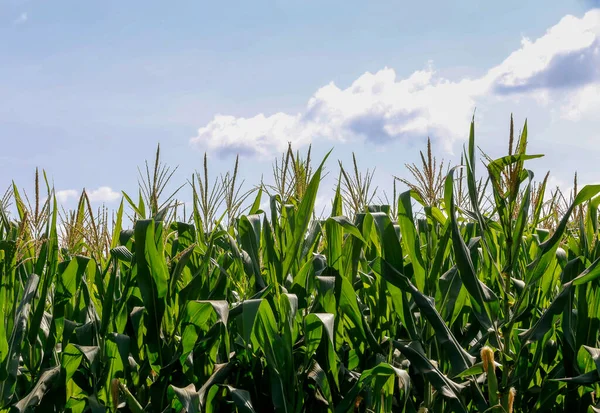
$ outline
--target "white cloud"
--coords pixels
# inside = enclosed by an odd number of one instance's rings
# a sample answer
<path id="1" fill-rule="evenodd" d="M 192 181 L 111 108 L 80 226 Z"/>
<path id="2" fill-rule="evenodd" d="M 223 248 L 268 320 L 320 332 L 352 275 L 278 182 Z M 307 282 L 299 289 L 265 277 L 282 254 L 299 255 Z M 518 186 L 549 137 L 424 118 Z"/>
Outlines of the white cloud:
<path id="1" fill-rule="evenodd" d="M 190 140 L 191 145 L 222 155 L 237 154 L 266 157 L 285 148 L 290 140 L 297 148 L 319 138 L 340 142 L 362 140 L 381 146 L 391 141 L 408 141 L 430 137 L 450 151 L 454 142 L 467 138 L 468 124 L 476 105 L 485 98 L 499 100 L 532 98 L 534 103 L 544 105 L 556 105 L 564 118 L 574 120 L 600 109 L 600 13 L 600 9 L 588 11 L 583 17 L 566 16 L 536 40 L 523 39 L 520 48 L 479 78 L 454 81 L 438 76 L 431 67 L 415 72 L 407 78 L 398 78 L 393 68 L 385 68 L 375 73 L 366 72 L 345 89 L 331 83 L 315 91 L 302 112 L 297 114 L 276 113 L 270 116 L 261 114 L 248 118 L 217 115 Z"/>
<path id="2" fill-rule="evenodd" d="M 380 145 L 393 140 L 410 140 L 431 135 L 435 139 L 440 139 L 445 143 L 450 143 L 464 134 L 465 128 L 475 107 L 475 98 L 479 88 L 477 82 L 466 80 L 458 83 L 439 78 L 431 68 L 416 72 L 406 79 L 397 79 L 395 71 L 388 67 L 374 74 L 367 73 L 358 78 L 351 86 L 345 89 L 340 89 L 332 83 L 318 90 L 309 102 L 304 117 L 305 122 L 313 122 L 319 125 L 320 135 L 342 141 L 361 138 Z"/>
<path id="3" fill-rule="evenodd" d="M 600 83 L 590 84 L 574 92 L 571 96 L 561 108 L 562 118 L 573 121 L 578 121 L 589 115 L 597 116 L 600 111 Z"/>
<path id="4" fill-rule="evenodd" d="M 66 189 L 68 190 L 63 190 L 57 191 L 55 195 L 56 195 L 57 200 L 61 203 L 66 203 L 68 200 L 77 198 L 79 196 L 79 192 L 76 190 L 70 189 Z"/>
<path id="5" fill-rule="evenodd" d="M 523 93 L 539 90 L 573 89 L 600 79 L 599 65 L 600 61 L 599 47 L 600 23 L 600 8 L 588 12 L 581 19 L 570 15 L 564 17 L 541 37 L 534 41 L 526 38 L 522 40 L 521 48 L 514 52 L 499 65 L 489 71 L 487 77 L 491 77 L 494 84 L 495 92 L 500 94 Z"/>
<path id="6" fill-rule="evenodd" d="M 12 22 L 16 25 L 24 24 L 28 19 L 28 14 L 25 12 L 22 13 Z"/>
<path id="7" fill-rule="evenodd" d="M 107 186 L 102 186 L 96 189 L 86 191 L 88 196 L 89 200 L 93 202 L 112 202 L 117 200 L 121 197 L 120 193 Z M 78 198 L 80 192 L 76 190 L 71 189 L 56 191 L 55 194 L 58 202 L 62 203 L 66 203 L 70 200 Z"/>
<path id="8" fill-rule="evenodd" d="M 121 194 L 115 191 L 111 188 L 107 186 L 102 186 L 97 189 L 87 192 L 90 201 L 95 202 L 112 202 L 120 198 Z"/>
<path id="9" fill-rule="evenodd" d="M 191 144 L 222 155 L 236 154 L 267 157 L 286 148 L 289 140 L 297 147 L 310 143 L 313 139 L 324 138 L 341 142 L 358 139 L 365 139 L 377 145 L 382 145 L 393 140 L 409 140 L 430 135 L 448 147 L 464 134 L 475 106 L 474 97 L 478 94 L 479 82 L 467 80 L 456 83 L 437 77 L 431 68 L 416 72 L 407 79 L 397 79 L 394 69 L 386 68 L 376 73 L 365 73 L 344 90 L 332 83 L 321 88 L 310 98 L 304 111 L 295 115 L 280 113 L 269 116 L 261 114 L 251 118 L 240 118 L 218 115 L 207 125 L 199 129 L 197 136 L 191 139 Z"/>
<path id="10" fill-rule="evenodd" d="M 249 118 L 238 118 L 231 116 L 216 115 L 208 125 L 199 129 L 197 137 L 191 139 L 192 143 L 203 143 L 209 151 L 213 150 L 222 155 L 239 153 L 245 155 L 269 155 L 272 149 L 279 151 L 286 147 L 288 140 L 292 140 L 297 144 L 302 144 L 302 137 L 308 138 L 306 125 L 301 125 L 299 117 L 282 113 L 277 114 L 267 117 L 262 114 Z"/>

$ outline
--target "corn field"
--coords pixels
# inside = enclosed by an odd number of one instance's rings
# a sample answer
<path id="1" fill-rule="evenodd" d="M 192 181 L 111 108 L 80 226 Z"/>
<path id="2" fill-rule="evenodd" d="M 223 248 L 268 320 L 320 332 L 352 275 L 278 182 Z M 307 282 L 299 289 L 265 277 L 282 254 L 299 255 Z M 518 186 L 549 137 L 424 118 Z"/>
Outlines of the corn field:
<path id="1" fill-rule="evenodd" d="M 31 200 L 14 185 L 0 202 L 0 412 L 275 412 L 279 413 L 412 412 L 600 412 L 600 301 L 599 184 L 574 189 L 570 197 L 546 188 L 547 176 L 539 183 L 525 165 L 538 156 L 527 154 L 527 126 L 515 140 L 511 121 L 508 155 L 497 159 L 477 156 L 473 123 L 460 166 L 445 169 L 432 158 L 430 145 L 420 165 L 407 165 L 415 180 L 401 180 L 410 189 L 397 195 L 395 186 L 390 202 L 377 202 L 370 172 L 360 174 L 356 160 L 350 170 L 340 164 L 338 183 L 331 207 L 324 218 L 314 206 L 328 157 L 313 168 L 309 150 L 305 158 L 289 150 L 273 167 L 275 182 L 245 192 L 237 175 L 237 160 L 233 172 L 210 180 L 207 164 L 184 185 L 192 191 L 193 202 L 186 208 L 176 201 L 177 193 L 164 192 L 174 171 L 157 161 L 140 170 L 139 195 L 125 195 L 114 215 L 106 209 L 94 210 L 84 191 L 75 210 L 62 211 L 46 178 L 36 175 L 35 195 Z"/>

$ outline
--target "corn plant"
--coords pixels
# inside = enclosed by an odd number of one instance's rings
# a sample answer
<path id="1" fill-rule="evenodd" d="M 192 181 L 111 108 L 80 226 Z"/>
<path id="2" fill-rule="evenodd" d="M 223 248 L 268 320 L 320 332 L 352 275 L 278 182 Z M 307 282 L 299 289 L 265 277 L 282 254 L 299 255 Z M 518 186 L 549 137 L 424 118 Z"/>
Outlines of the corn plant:
<path id="1" fill-rule="evenodd" d="M 52 188 L 47 184 L 44 202 L 37 177 L 36 202 L 30 206 L 15 184 L 2 204 L 16 206 L 15 216 L 0 208 L 0 412 L 50 411 L 85 412 L 413 412 L 502 412 L 599 411 L 600 250 L 598 220 L 600 185 L 587 185 L 575 192 L 567 208 L 558 212 L 544 195 L 547 180 L 537 183 L 527 165 L 540 155 L 527 154 L 527 124 L 505 157 L 485 161 L 483 173 L 476 172 L 475 129 L 472 123 L 462 162 L 440 177 L 428 154 L 424 176 L 431 192 L 412 187 L 392 198 L 394 205 L 372 205 L 371 172 L 361 176 L 354 160 L 354 177 L 341 170 L 329 217 L 317 220 L 314 207 L 328 154 L 316 168 L 288 151 L 285 169 L 276 169 L 282 181 L 254 192 L 246 209 L 240 205 L 248 194 L 238 191 L 234 172 L 209 185 L 207 165 L 188 185 L 194 200 L 190 218 L 180 219 L 172 196 L 161 195 L 170 174 L 156 156 L 155 169 L 146 168 L 146 183 L 136 202 L 126 195 L 111 220 L 103 209 L 95 214 L 84 192 L 75 211 L 59 211 Z M 231 212 L 226 221 L 214 206 L 219 200 Z M 350 188 L 359 182 L 362 189 L 355 203 Z M 482 194 L 482 182 L 489 182 L 489 190 Z M 542 226 L 552 215 L 557 222 Z"/>

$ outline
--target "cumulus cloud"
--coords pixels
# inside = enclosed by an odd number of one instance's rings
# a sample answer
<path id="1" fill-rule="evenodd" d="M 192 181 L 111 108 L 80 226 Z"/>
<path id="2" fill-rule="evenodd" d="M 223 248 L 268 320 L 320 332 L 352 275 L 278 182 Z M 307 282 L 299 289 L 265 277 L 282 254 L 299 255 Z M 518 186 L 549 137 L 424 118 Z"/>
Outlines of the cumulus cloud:
<path id="1" fill-rule="evenodd" d="M 198 130 L 198 134 L 190 140 L 191 144 L 222 156 L 238 153 L 242 155 L 265 157 L 282 150 L 291 142 L 297 147 L 318 139 L 326 139 L 339 142 L 362 140 L 381 146 L 393 141 L 409 142 L 430 137 L 450 151 L 455 141 L 465 139 L 469 121 L 478 102 L 484 98 L 509 99 L 525 96 L 547 103 L 557 103 L 564 118 L 575 120 L 600 108 L 600 9 L 588 11 L 583 17 L 566 16 L 536 40 L 523 39 L 520 47 L 499 64 L 491 68 L 480 78 L 452 80 L 439 76 L 431 66 L 415 72 L 407 78 L 398 78 L 393 68 L 385 68 L 375 73 L 365 73 L 346 88 L 341 88 L 332 82 L 315 92 L 302 112 L 294 114 L 280 112 L 269 116 L 262 114 L 247 118 L 219 115 Z"/>
<path id="2" fill-rule="evenodd" d="M 569 15 L 564 17 L 560 22 L 551 28 L 541 37 L 534 41 L 523 39 L 521 48 L 513 53 L 502 63 L 491 70 L 488 75 L 494 78 L 494 90 L 501 94 L 519 93 L 544 89 L 552 90 L 576 88 L 600 80 L 600 10 L 591 10 L 581 18 Z"/>
<path id="3" fill-rule="evenodd" d="M 78 197 L 80 193 L 76 190 L 70 189 L 66 189 L 68 190 L 63 190 L 57 191 L 55 195 L 59 203 L 64 203 L 70 200 L 70 199 L 74 199 Z"/>
<path id="4" fill-rule="evenodd" d="M 341 89 L 332 83 L 318 90 L 308 103 L 307 110 L 302 118 L 303 123 L 313 123 L 312 130 L 318 129 L 318 135 L 341 141 L 361 138 L 376 144 L 384 144 L 394 140 L 411 140 L 431 135 L 446 142 L 451 142 L 465 132 L 465 125 L 473 111 L 478 90 L 477 82 L 468 80 L 456 83 L 437 77 L 431 68 L 416 72 L 406 79 L 397 79 L 394 69 L 386 68 L 374 74 L 368 73 L 361 76 L 346 89 Z"/>
<path id="5" fill-rule="evenodd" d="M 121 195 L 119 192 L 115 191 L 110 187 L 106 186 L 101 186 L 96 189 L 92 190 L 86 190 L 87 194 L 90 201 L 95 202 L 112 202 L 120 199 Z M 71 200 L 79 198 L 80 192 L 71 188 L 66 190 L 60 190 L 55 193 L 58 202 L 65 203 Z"/>
<path id="6" fill-rule="evenodd" d="M 209 151 L 214 151 L 221 155 L 235 154 L 248 155 L 267 155 L 273 150 L 279 151 L 286 146 L 287 139 L 292 136 L 296 136 L 293 140 L 297 143 L 302 143 L 302 136 L 308 137 L 306 125 L 301 125 L 299 117 L 282 113 L 278 113 L 268 117 L 262 114 L 249 118 L 240 118 L 218 115 L 207 125 L 199 129 L 197 137 L 192 138 L 192 144 L 204 144 Z"/>
<path id="7" fill-rule="evenodd" d="M 269 116 L 262 114 L 249 118 L 240 118 L 218 115 L 207 125 L 199 129 L 197 136 L 191 139 L 191 144 L 222 155 L 236 154 L 256 156 L 269 156 L 286 148 L 288 141 L 298 147 L 320 138 L 343 142 L 348 140 L 365 139 L 377 145 L 382 145 L 394 140 L 412 140 L 430 135 L 448 146 L 463 134 L 475 107 L 474 97 L 478 94 L 478 81 L 451 82 L 445 79 L 437 78 L 433 69 L 429 68 L 415 73 L 406 79 L 397 79 L 394 69 L 385 68 L 376 73 L 366 73 L 353 82 L 347 89 L 342 89 L 332 83 L 321 88 L 310 98 L 304 111 L 294 115 L 279 113 Z"/>
<path id="8" fill-rule="evenodd" d="M 111 188 L 107 186 L 103 186 L 96 189 L 87 192 L 90 201 L 95 202 L 111 202 L 115 201 L 121 197 L 120 193 L 115 191 Z"/>

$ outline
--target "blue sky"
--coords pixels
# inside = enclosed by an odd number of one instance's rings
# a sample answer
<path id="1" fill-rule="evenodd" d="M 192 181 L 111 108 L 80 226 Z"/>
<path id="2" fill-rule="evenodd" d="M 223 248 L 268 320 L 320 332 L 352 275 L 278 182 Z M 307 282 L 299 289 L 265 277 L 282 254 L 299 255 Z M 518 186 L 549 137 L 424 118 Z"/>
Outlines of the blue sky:
<path id="1" fill-rule="evenodd" d="M 337 159 L 348 162 L 356 151 L 361 168 L 376 168 L 376 184 L 389 188 L 392 174 L 405 177 L 404 163 L 414 161 L 430 135 L 437 156 L 456 161 L 467 136 L 469 119 L 476 107 L 478 145 L 493 155 L 504 155 L 510 112 L 514 113 L 518 127 L 529 118 L 530 152 L 547 154 L 529 165 L 540 177 L 550 169 L 552 184 L 568 188 L 576 169 L 583 184 L 600 180 L 595 165 L 600 156 L 600 17 L 599 1 L 521 1 L 487 2 L 471 0 L 429 2 L 351 1 L 156 2 L 0 0 L 0 191 L 14 182 L 30 189 L 36 166 L 45 169 L 67 207 L 73 204 L 84 186 L 96 201 L 116 205 L 120 189 L 135 193 L 137 168 L 151 158 L 159 141 L 165 162 L 179 168 L 174 179 L 183 183 L 200 165 L 207 150 L 214 175 L 231 167 L 236 152 L 242 153 L 241 172 L 246 181 L 256 183 L 290 139 L 299 150 L 311 143 L 317 155 L 334 148 L 329 167 L 334 171 Z"/>

